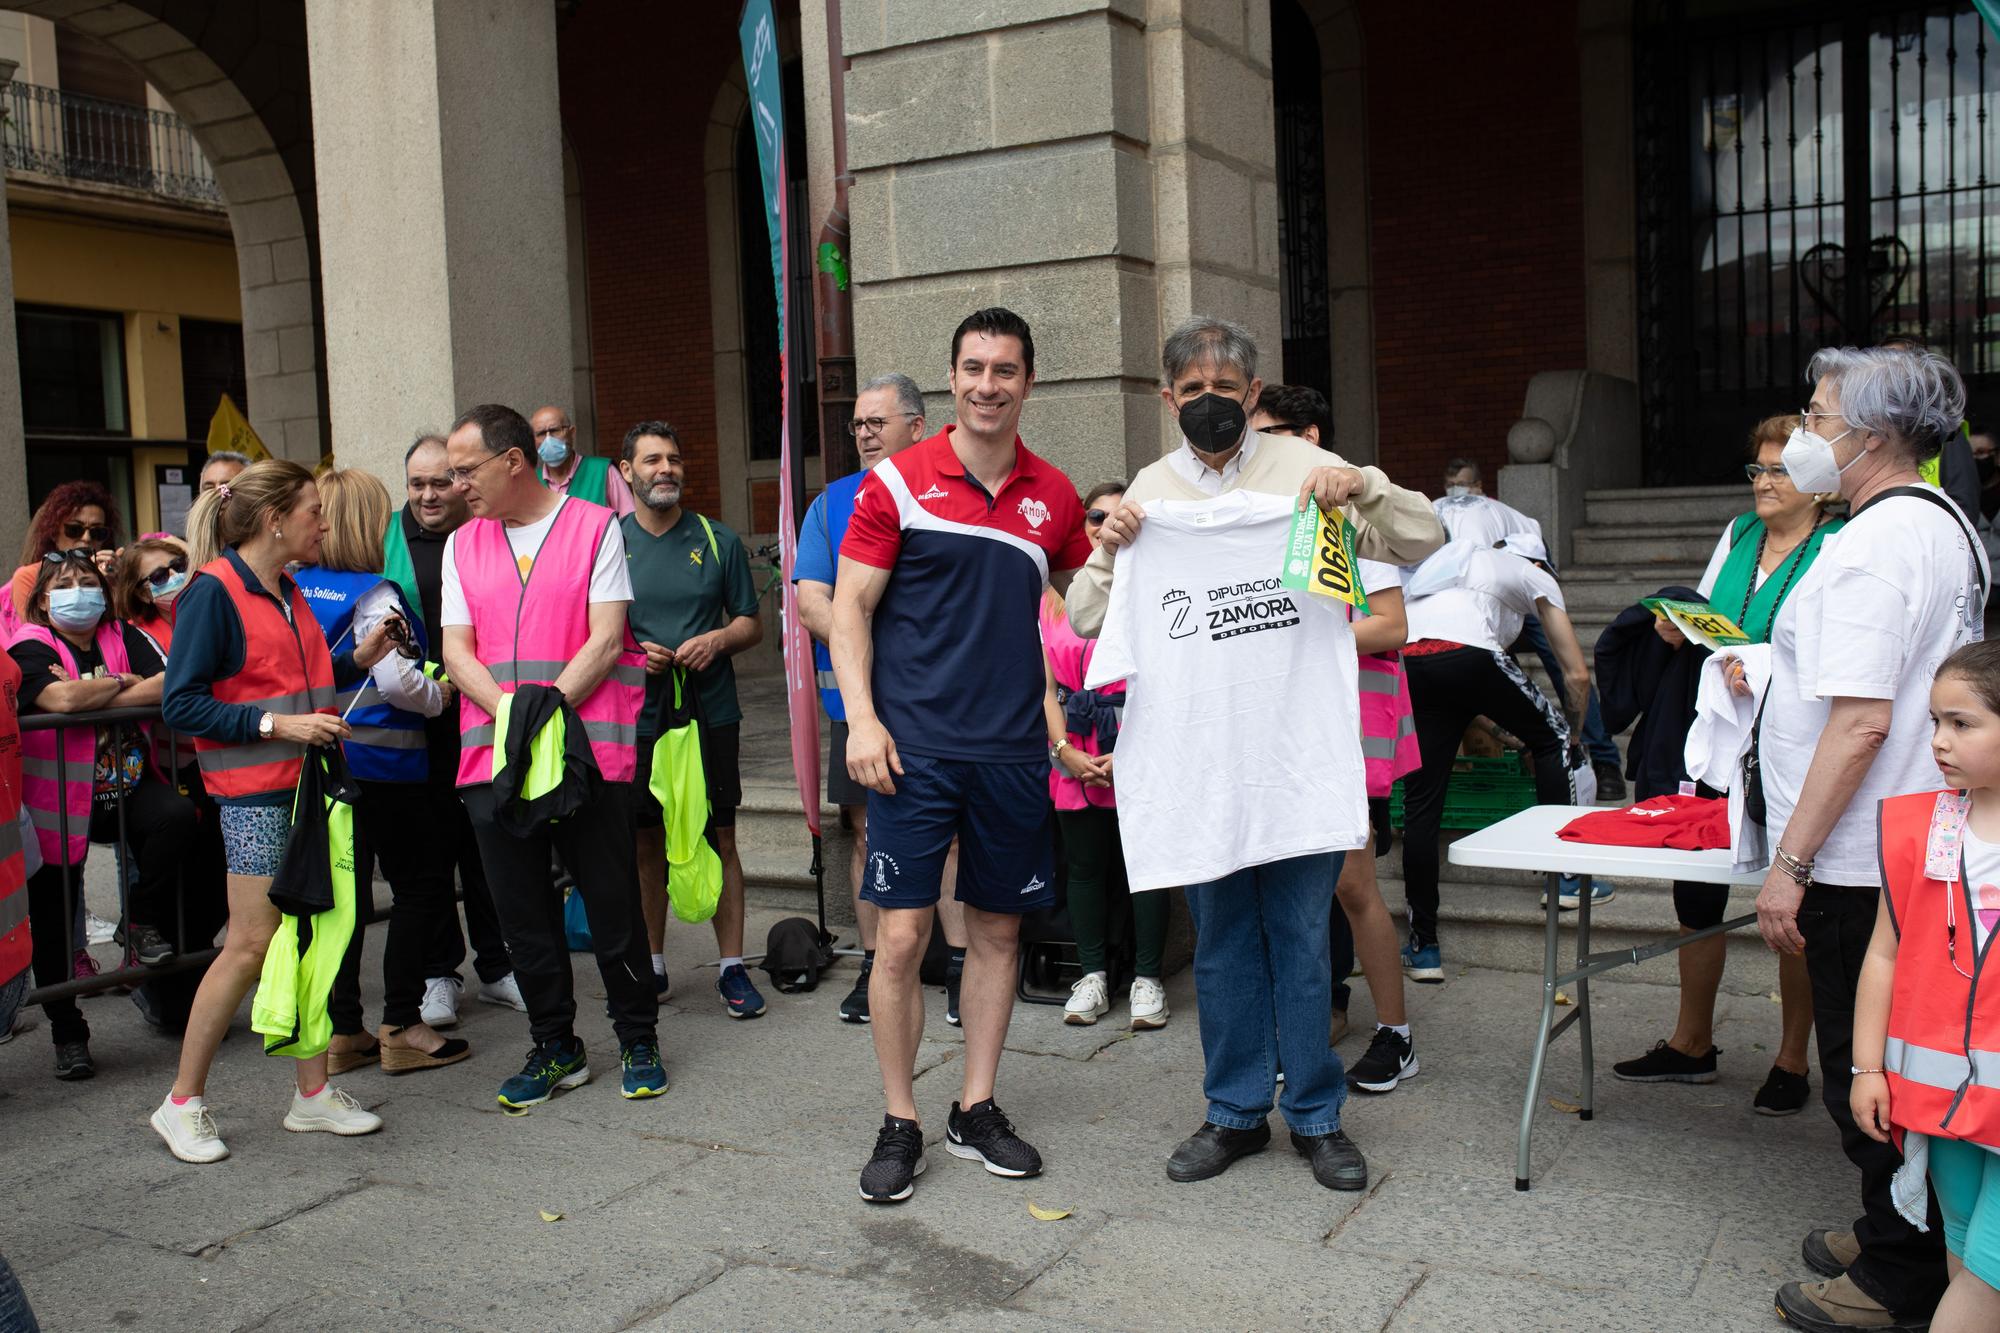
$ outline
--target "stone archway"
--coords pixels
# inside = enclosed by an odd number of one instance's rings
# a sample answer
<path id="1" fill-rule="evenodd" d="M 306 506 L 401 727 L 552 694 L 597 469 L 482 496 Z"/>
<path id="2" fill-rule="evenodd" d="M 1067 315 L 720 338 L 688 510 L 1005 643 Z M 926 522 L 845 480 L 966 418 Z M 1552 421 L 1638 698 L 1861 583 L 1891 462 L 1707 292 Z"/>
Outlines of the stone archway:
<path id="1" fill-rule="evenodd" d="M 736 159 L 737 139 L 749 101 L 740 60 L 730 66 L 714 99 L 706 129 L 704 164 L 704 189 L 707 224 L 717 468 L 725 521 L 747 535 L 751 529 L 749 502 L 751 474 L 748 415 L 748 380 L 744 313 L 741 288 Z"/>
<path id="2" fill-rule="evenodd" d="M 198 32 L 183 32 L 165 13 L 185 11 L 156 0 L 10 0 L 9 8 L 75 29 L 108 45 L 138 69 L 186 123 L 215 172 L 237 248 L 250 421 L 273 454 L 312 464 L 327 448 L 324 357 L 303 4 L 296 0 L 214 0 L 202 8 Z"/>

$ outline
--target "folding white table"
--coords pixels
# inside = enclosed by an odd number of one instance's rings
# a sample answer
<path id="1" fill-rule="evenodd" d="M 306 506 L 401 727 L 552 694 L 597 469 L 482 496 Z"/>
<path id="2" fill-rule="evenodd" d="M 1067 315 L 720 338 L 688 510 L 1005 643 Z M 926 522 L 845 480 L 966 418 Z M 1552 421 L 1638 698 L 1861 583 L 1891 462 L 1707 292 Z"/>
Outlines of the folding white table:
<path id="1" fill-rule="evenodd" d="M 1591 895 L 1582 893 L 1576 915 L 1576 961 L 1572 970 L 1559 970 L 1559 879 L 1566 875 L 1662 879 L 1736 885 L 1761 885 L 1765 872 L 1732 873 L 1730 850 L 1686 851 L 1565 842 L 1556 833 L 1577 817 L 1600 809 L 1593 806 L 1536 806 L 1461 838 L 1449 846 L 1449 860 L 1455 865 L 1540 872 L 1546 876 L 1543 997 L 1519 1132 L 1515 1186 L 1521 1192 L 1530 1188 L 1530 1140 L 1549 1046 L 1574 1023 L 1580 1029 L 1582 1076 L 1580 1120 L 1593 1119 L 1593 1056 L 1588 980 L 1618 967 L 1630 966 L 1756 921 L 1749 914 L 1653 946 L 1590 953 Z M 1554 1020 L 1556 993 L 1566 986 L 1574 986 L 1574 1008 L 1559 1021 Z"/>

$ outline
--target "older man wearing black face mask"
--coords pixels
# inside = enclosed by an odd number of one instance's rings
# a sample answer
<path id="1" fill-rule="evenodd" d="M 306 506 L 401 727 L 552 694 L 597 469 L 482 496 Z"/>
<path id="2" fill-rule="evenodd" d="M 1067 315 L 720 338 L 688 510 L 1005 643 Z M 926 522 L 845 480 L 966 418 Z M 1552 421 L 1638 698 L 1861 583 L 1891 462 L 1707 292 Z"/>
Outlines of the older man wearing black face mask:
<path id="1" fill-rule="evenodd" d="M 1239 870 L 1185 890 L 1197 935 L 1195 969 L 1204 1057 L 1207 1110 L 1201 1129 L 1174 1150 L 1166 1170 L 1173 1181 L 1205 1180 L 1269 1144 L 1274 1065 L 1282 1060 L 1285 1082 L 1280 1108 L 1317 1181 L 1329 1188 L 1358 1191 L 1367 1185 L 1367 1163 L 1339 1126 L 1346 1079 L 1329 1041 L 1332 979 L 1326 937 L 1342 852 L 1298 854 L 1259 844 L 1232 849 Z M 1302 508 L 1310 495 L 1324 512 L 1342 508 L 1357 527 L 1359 556 L 1396 564 L 1415 563 L 1442 545 L 1444 532 L 1424 495 L 1394 486 L 1377 467 L 1358 468 L 1301 437 L 1258 433 L 1247 425 L 1260 393 L 1256 345 L 1246 330 L 1226 320 L 1196 316 L 1179 326 L 1165 343 L 1163 396 L 1184 437 L 1181 447 L 1141 471 L 1102 528 L 1102 545 L 1073 581 L 1067 600 L 1071 622 L 1081 634 L 1094 637 L 1105 623 L 1118 549 L 1141 539 L 1148 506 L 1163 501 L 1200 502 L 1235 491 L 1285 497 Z M 1257 746 L 1283 745 L 1268 735 L 1224 738 L 1243 749 L 1210 760 L 1217 772 L 1240 769 Z M 1355 686 L 1330 674 L 1326 707 L 1356 710 Z M 1365 801 L 1356 722 L 1351 806 L 1359 812 Z M 1142 666 L 1131 697 L 1150 687 Z"/>

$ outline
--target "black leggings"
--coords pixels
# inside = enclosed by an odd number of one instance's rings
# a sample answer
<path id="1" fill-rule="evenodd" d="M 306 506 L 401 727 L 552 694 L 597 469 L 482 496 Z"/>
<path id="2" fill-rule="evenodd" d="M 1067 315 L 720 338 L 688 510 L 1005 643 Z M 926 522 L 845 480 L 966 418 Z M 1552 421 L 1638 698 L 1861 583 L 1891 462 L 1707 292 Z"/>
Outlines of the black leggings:
<path id="1" fill-rule="evenodd" d="M 393 1028 L 419 1023 L 426 981 L 428 954 L 445 918 L 457 919 L 453 874 L 458 848 L 455 838 L 459 813 L 455 793 L 430 783 L 359 782 L 357 867 L 376 861 L 393 892 L 383 959 L 384 982 L 383 1023 Z M 357 1036 L 364 1028 L 358 969 L 365 935 L 358 920 L 328 1006 L 336 1035 Z M 357 882 L 357 896 L 373 892 L 370 885 Z"/>
<path id="2" fill-rule="evenodd" d="M 1440 831 L 1447 785 L 1464 731 L 1476 717 L 1485 716 L 1524 742 L 1533 753 L 1538 803 L 1570 804 L 1575 797 L 1565 755 L 1571 733 L 1562 715 L 1506 654 L 1468 647 L 1404 657 L 1423 764 L 1405 778 L 1404 878 L 1412 938 L 1424 944 L 1436 944 L 1440 867 Z"/>

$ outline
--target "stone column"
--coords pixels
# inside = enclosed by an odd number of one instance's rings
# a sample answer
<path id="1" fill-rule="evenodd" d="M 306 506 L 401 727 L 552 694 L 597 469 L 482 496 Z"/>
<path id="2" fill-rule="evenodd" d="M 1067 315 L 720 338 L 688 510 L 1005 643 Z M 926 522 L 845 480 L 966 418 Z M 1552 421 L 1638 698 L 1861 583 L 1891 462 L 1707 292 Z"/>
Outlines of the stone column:
<path id="1" fill-rule="evenodd" d="M 846 96 L 859 376 L 899 370 L 914 376 L 931 397 L 934 422 L 950 419 L 945 393 L 951 331 L 966 312 L 985 304 L 1009 305 L 1036 328 L 1038 383 L 1023 419 L 1023 438 L 1064 467 L 1080 487 L 1137 471 L 1174 438 L 1157 395 L 1162 331 L 1194 311 L 1248 323 L 1274 369 L 1280 359 L 1275 171 L 1267 8 L 1258 0 L 998 0 L 979 6 L 909 5 L 895 0 L 845 0 L 842 46 L 851 60 Z"/>
<path id="2" fill-rule="evenodd" d="M 419 428 L 440 427 L 473 403 L 499 400 L 527 414 L 545 402 L 569 403 L 573 380 L 554 6 L 497 0 L 307 0 L 331 438 L 341 462 L 374 470 L 399 494 L 402 451 Z"/>
<path id="3" fill-rule="evenodd" d="M 20 366 L 15 314 L 10 232 L 6 205 L 4 163 L 0 163 L 0 476 L 26 478 L 24 423 L 19 371 Z M 0 489 L 0 553 L 16 550 L 26 535 L 30 514 L 25 485 Z M 0 108 L 10 107 L 9 88 L 18 63 L 0 58 Z"/>

